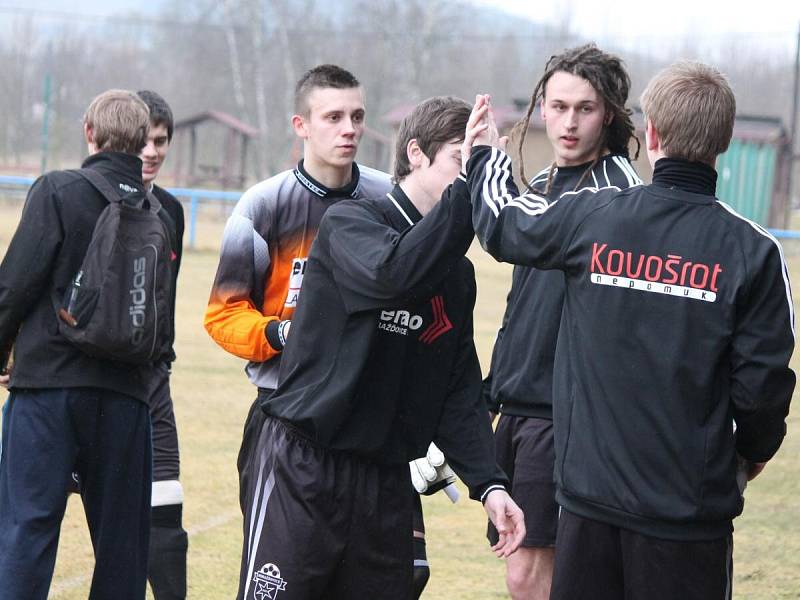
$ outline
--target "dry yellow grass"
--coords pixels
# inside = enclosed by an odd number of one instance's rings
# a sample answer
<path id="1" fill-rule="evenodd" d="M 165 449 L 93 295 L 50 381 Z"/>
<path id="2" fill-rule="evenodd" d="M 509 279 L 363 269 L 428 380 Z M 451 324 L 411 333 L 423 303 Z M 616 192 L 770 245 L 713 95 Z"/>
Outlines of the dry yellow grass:
<path id="1" fill-rule="evenodd" d="M 222 217 L 212 213 L 202 221 L 197 250 L 185 254 L 179 287 L 176 346 L 178 357 L 172 382 L 181 443 L 183 484 L 185 489 L 185 525 L 190 534 L 189 571 L 189 598 L 199 600 L 233 598 L 236 590 L 240 555 L 241 531 L 235 463 L 244 417 L 255 393 L 242 372 L 243 363 L 215 346 L 202 329 L 202 315 L 216 264 L 216 249 L 222 229 Z M 748 490 L 745 515 L 736 521 L 735 598 L 749 599 L 800 598 L 800 470 L 796 457 L 800 451 L 797 416 L 789 420 L 789 435 L 780 453 Z M 485 521 L 481 506 L 466 499 L 454 506 L 440 494 L 424 500 L 432 577 L 424 596 L 427 600 L 506 598 L 503 564 L 490 553 L 484 537 Z M 92 569 L 92 551 L 78 497 L 71 498 L 63 527 L 51 598 L 77 600 L 86 597 Z M 479 292 L 476 314 L 476 340 L 482 364 L 487 367 L 496 330 L 501 318 L 510 279 L 510 267 L 498 264 L 474 246 L 469 255 L 476 264 Z M 19 203 L 0 203 L 0 252 L 4 251 L 19 215 Z M 791 267 L 796 289 L 800 289 L 800 262 L 792 258 Z"/>

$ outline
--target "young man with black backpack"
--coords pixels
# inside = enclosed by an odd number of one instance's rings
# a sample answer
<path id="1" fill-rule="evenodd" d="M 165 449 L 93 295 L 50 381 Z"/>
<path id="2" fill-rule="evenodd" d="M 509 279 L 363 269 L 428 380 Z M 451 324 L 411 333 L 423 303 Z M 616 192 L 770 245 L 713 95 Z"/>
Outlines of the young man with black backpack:
<path id="1" fill-rule="evenodd" d="M 0 382 L 11 390 L 3 421 L 0 467 L 0 600 L 46 599 L 53 571 L 60 526 L 66 504 L 65 490 L 73 470 L 77 470 L 82 482 L 82 498 L 97 560 L 89 598 L 144 599 L 150 519 L 151 467 L 150 423 L 147 404 L 149 388 L 154 376 L 154 357 L 161 356 L 170 344 L 169 301 L 171 282 L 153 279 L 154 273 L 169 272 L 172 232 L 161 219 L 151 219 L 158 207 L 147 201 L 139 153 L 147 141 L 149 118 L 147 106 L 132 92 L 111 89 L 94 99 L 84 117 L 84 131 L 90 155 L 80 171 L 52 171 L 36 181 L 29 192 L 20 223 L 0 267 L 0 364 L 4 377 Z M 119 285 L 101 284 L 92 296 L 90 280 L 103 277 L 92 269 L 92 262 L 118 277 Z M 125 254 L 141 240 L 141 223 L 147 223 L 149 255 L 136 256 Z M 89 339 L 117 312 L 119 327 L 105 327 L 105 342 Z M 103 238 L 114 251 L 106 261 L 91 248 Z M 117 236 L 126 243 L 110 244 L 113 234 L 101 217 L 121 226 Z M 15 364 L 8 380 L 7 366 L 13 345 Z M 128 355 L 108 349 L 111 342 L 130 350 Z M 125 311 L 118 310 L 119 298 L 129 298 Z M 133 351 L 136 343 L 145 350 Z"/>

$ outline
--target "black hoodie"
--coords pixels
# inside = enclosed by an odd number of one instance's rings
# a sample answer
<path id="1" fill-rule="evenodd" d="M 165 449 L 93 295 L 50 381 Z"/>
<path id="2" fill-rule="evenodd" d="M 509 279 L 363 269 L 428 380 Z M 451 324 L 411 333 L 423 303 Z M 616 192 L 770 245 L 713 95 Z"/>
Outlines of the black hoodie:
<path id="1" fill-rule="evenodd" d="M 60 298 L 80 267 L 91 239 L 96 221 L 109 202 L 88 181 L 73 171 L 53 171 L 39 178 L 30 189 L 19 225 L 0 266 L 0 366 L 5 366 L 14 345 L 14 364 L 10 382 L 12 388 L 51 388 L 94 387 L 116 391 L 147 402 L 147 382 L 152 373 L 152 365 L 137 366 L 93 358 L 82 353 L 59 334 L 52 298 Z M 101 152 L 88 157 L 82 166 L 99 172 L 122 194 L 144 194 L 140 159 L 134 155 L 112 152 Z"/>
<path id="2" fill-rule="evenodd" d="M 303 286 L 280 368 L 278 389 L 261 404 L 266 413 L 287 421 L 311 439 L 329 449 L 350 452 L 380 463 L 400 464 L 424 455 L 431 441 L 437 442 L 453 468 L 469 487 L 471 497 L 479 499 L 493 486 L 503 486 L 507 480 L 495 462 L 491 428 L 480 397 L 480 369 L 473 341 L 472 313 L 476 291 L 473 267 L 464 256 L 473 237 L 466 183 L 460 178 L 446 190 L 439 204 L 423 219 L 398 185 L 390 194 L 376 200 L 345 200 L 327 210 L 309 255 Z"/>

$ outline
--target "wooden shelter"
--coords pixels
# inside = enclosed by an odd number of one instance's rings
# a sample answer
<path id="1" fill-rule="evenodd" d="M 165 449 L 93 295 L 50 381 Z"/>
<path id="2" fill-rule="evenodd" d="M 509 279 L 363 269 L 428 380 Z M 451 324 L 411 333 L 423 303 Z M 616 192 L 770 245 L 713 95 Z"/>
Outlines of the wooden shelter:
<path id="1" fill-rule="evenodd" d="M 222 189 L 242 189 L 245 185 L 248 155 L 248 147 L 251 139 L 258 135 L 258 130 L 246 124 L 225 112 L 209 110 L 176 122 L 172 144 L 175 157 L 174 179 L 177 186 L 188 187 L 210 187 Z"/>

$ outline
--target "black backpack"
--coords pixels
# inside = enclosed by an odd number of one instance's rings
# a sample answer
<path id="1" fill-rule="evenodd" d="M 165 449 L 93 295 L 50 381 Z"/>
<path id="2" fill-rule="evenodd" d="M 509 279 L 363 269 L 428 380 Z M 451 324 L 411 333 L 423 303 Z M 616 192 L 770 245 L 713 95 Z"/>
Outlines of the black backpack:
<path id="1" fill-rule="evenodd" d="M 62 299 L 54 298 L 59 332 L 84 353 L 98 358 L 136 364 L 152 362 L 166 355 L 170 350 L 173 338 L 171 308 L 173 277 L 172 269 L 174 234 L 167 225 L 171 220 L 152 193 L 148 193 L 146 202 L 139 194 L 121 196 L 102 175 L 90 169 L 75 170 L 110 202 L 98 218 L 85 256 L 80 269 L 66 290 Z"/>

